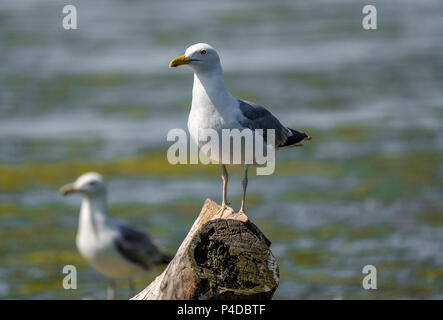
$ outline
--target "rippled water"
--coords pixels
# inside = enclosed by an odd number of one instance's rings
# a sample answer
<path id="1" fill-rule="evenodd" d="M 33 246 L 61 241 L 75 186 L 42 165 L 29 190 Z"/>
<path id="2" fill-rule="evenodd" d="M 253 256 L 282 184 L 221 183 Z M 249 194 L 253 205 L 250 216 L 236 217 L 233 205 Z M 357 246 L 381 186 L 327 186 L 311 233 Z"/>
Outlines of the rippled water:
<path id="1" fill-rule="evenodd" d="M 80 198 L 61 199 L 56 192 L 59 186 L 92 169 L 103 173 L 109 181 L 110 210 L 115 217 L 149 231 L 170 253 L 176 250 L 192 224 L 206 196 L 221 201 L 221 180 L 218 166 L 170 166 L 166 160 L 166 134 L 170 128 L 185 128 L 191 99 L 192 76 L 190 69 L 168 69 L 168 61 L 194 42 L 211 42 L 221 54 L 227 86 L 234 95 L 266 105 L 289 126 L 308 131 L 314 138 L 305 148 L 283 150 L 278 156 L 278 168 L 273 176 L 252 176 L 248 187 L 249 215 L 273 243 L 272 249 L 280 264 L 281 283 L 274 297 L 284 299 L 329 298 L 443 298 L 443 202 L 442 198 L 443 158 L 443 26 L 441 1 L 376 1 L 379 30 L 365 32 L 361 27 L 363 1 L 342 0 L 309 2 L 293 1 L 239 1 L 210 2 L 195 0 L 181 3 L 170 1 L 73 1 L 78 10 L 79 31 L 62 30 L 62 5 L 48 0 L 2 0 L 0 14 L 0 298 L 105 298 L 106 283 L 77 253 L 74 242 Z M 65 291 L 62 287 L 62 267 L 68 263 L 78 266 L 78 290 Z M 367 291 L 362 288 L 362 267 L 370 263 L 378 267 L 378 290 Z M 240 204 L 240 169 L 233 169 L 228 191 L 235 210 Z M 139 278 L 139 290 L 160 272 L 159 268 Z M 127 298 L 127 288 L 121 288 L 119 298 Z"/>

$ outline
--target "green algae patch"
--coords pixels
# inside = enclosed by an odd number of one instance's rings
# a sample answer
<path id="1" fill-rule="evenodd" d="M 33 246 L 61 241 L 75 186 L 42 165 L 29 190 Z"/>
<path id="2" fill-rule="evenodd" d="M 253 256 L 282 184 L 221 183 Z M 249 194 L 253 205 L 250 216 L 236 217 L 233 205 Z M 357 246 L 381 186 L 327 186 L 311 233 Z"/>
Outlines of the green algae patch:
<path id="1" fill-rule="evenodd" d="M 296 239 L 299 235 L 298 231 L 291 226 L 275 222 L 275 220 L 270 218 L 266 219 L 262 219 L 255 222 L 260 229 L 272 242 L 276 242 L 289 241 Z"/>
<path id="2" fill-rule="evenodd" d="M 256 206 L 262 202 L 260 195 L 251 192 L 246 194 L 246 203 L 249 208 L 252 208 Z M 234 195 L 229 197 L 229 202 L 233 203 L 240 203 L 242 199 L 242 196 L 240 195 Z"/>
<path id="3" fill-rule="evenodd" d="M 435 280 L 443 281 L 443 267 L 437 267 L 433 268 L 422 268 L 415 271 L 416 276 L 422 279 L 429 281 L 437 281 Z"/>
<path id="4" fill-rule="evenodd" d="M 443 227 L 443 212 L 442 210 L 434 209 L 424 209 L 417 214 L 417 219 L 421 222 L 433 227 Z"/>
<path id="5" fill-rule="evenodd" d="M 72 250 L 71 251 L 65 250 L 61 250 L 46 249 L 42 250 L 35 250 L 28 252 L 24 258 L 30 265 L 41 264 L 58 265 L 62 265 L 62 266 L 70 264 L 79 267 L 85 267 L 87 264 L 84 258 L 80 256 L 79 252 Z"/>
<path id="6" fill-rule="evenodd" d="M 363 125 L 354 124 L 352 125 L 340 126 L 334 129 L 334 132 L 338 138 L 351 141 L 358 142 L 364 141 L 369 135 L 371 130 L 367 127 Z"/>
<path id="7" fill-rule="evenodd" d="M 393 177 L 403 180 L 406 182 L 417 183 L 427 183 L 437 178 L 436 173 L 441 166 L 443 155 L 434 151 L 425 152 L 397 155 L 382 155 L 374 158 L 372 162 L 377 166 L 383 168 L 387 171 L 391 172 Z"/>
<path id="8" fill-rule="evenodd" d="M 302 232 L 303 236 L 311 237 L 316 239 L 320 241 L 326 241 L 333 238 L 342 236 L 349 232 L 349 227 L 343 224 L 327 224 L 329 225 L 325 225 L 307 230 L 303 230 Z"/>
<path id="9" fill-rule="evenodd" d="M 384 225 L 385 226 L 375 225 L 367 225 L 369 226 L 365 226 L 357 228 L 349 228 L 349 232 L 347 236 L 347 240 L 352 241 L 360 240 L 365 239 L 377 239 L 381 238 L 386 237 L 392 234 L 393 230 L 392 228 Z"/>
<path id="10" fill-rule="evenodd" d="M 27 110 L 31 112 L 37 112 L 35 106 L 46 111 L 50 110 L 56 107 L 65 109 L 72 107 L 76 108 L 80 106 L 90 99 L 93 95 L 103 90 L 111 89 L 115 87 L 120 86 L 130 79 L 125 73 L 96 73 L 77 75 L 70 75 L 66 74 L 56 75 L 50 78 L 44 78 L 42 79 L 31 76 L 24 76 L 20 74 L 10 76 L 4 83 L 14 94 L 14 99 L 11 101 L 14 107 L 11 112 L 24 111 L 28 104 L 33 106 L 32 110 Z M 30 93 L 23 96 L 23 91 Z M 79 96 L 82 97 L 80 101 Z"/>
<path id="11" fill-rule="evenodd" d="M 306 249 L 294 249 L 290 250 L 289 255 L 291 259 L 295 265 L 300 267 L 309 268 L 320 267 L 324 265 L 328 262 L 330 257 L 330 253 L 322 248 L 318 247 Z"/>
<path id="12" fill-rule="evenodd" d="M 334 176 L 340 173 L 341 166 L 339 164 L 323 161 L 296 160 L 296 161 L 277 163 L 275 169 L 275 174 L 277 175 L 296 174 L 311 175 Z"/>
<path id="13" fill-rule="evenodd" d="M 276 166 L 276 174 L 280 175 L 284 173 L 293 174 L 307 174 L 324 176 L 330 179 L 342 179 L 348 176 L 356 180 L 356 183 L 340 187 L 340 181 L 336 182 L 337 188 L 324 189 L 316 187 L 304 186 L 302 190 L 284 192 L 279 198 L 285 201 L 332 201 L 336 200 L 355 201 L 366 199 L 376 199 L 382 202 L 389 203 L 403 198 L 416 199 L 426 194 L 428 188 L 443 188 L 443 182 L 439 174 L 443 158 L 443 154 L 433 151 L 425 151 L 418 153 L 398 154 L 394 155 L 388 154 L 379 154 L 341 160 L 321 161 L 297 160 L 297 161 L 281 163 Z"/>
<path id="14" fill-rule="evenodd" d="M 347 241 L 351 242 L 366 239 L 380 239 L 388 236 L 393 232 L 392 228 L 388 226 L 370 225 L 358 227 L 354 227 L 344 224 L 329 224 L 309 229 L 294 229 L 286 226 L 276 225 L 270 222 L 270 229 L 278 230 L 282 229 L 283 234 L 290 236 L 286 238 L 279 236 L 277 232 L 276 237 L 281 240 L 288 240 L 298 238 L 309 238 L 314 239 L 319 242 L 323 242 L 328 241 L 334 238 L 342 238 Z M 265 226 L 262 230 L 266 230 L 266 223 Z"/>
<path id="15" fill-rule="evenodd" d="M 5 85 L 11 89 L 15 90 L 19 90 L 25 88 L 29 83 L 29 78 L 20 74 L 14 74 L 12 75 L 11 75 L 6 78 Z"/>
<path id="16" fill-rule="evenodd" d="M 147 118 L 149 113 L 148 111 L 152 106 L 141 104 L 128 105 L 106 104 L 108 105 L 103 105 L 98 108 L 101 114 L 107 117 L 111 117 L 128 118 L 132 120 L 141 120 Z"/>
<path id="17" fill-rule="evenodd" d="M 425 187 L 437 186 L 438 188 L 442 184 L 441 179 L 438 175 L 439 169 L 443 160 L 442 154 L 433 151 L 395 155 L 377 155 L 362 159 L 358 163 L 354 159 L 351 164 L 346 168 L 352 172 L 353 170 L 360 179 L 361 183 L 355 190 L 356 194 L 362 197 L 376 198 L 386 202 L 390 202 L 400 198 L 418 198 L 424 191 Z"/>
<path id="18" fill-rule="evenodd" d="M 332 97 L 321 97 L 311 102 L 310 105 L 315 108 L 321 110 L 343 110 L 349 108 L 349 102 L 342 98 Z"/>
<path id="19" fill-rule="evenodd" d="M 63 290 L 61 279 L 58 279 L 55 277 L 51 278 L 43 279 L 30 279 L 26 282 L 21 284 L 14 289 L 13 293 L 17 296 L 24 296 L 26 297 L 35 295 L 41 293 L 48 292 L 55 292 Z"/>
<path id="20" fill-rule="evenodd" d="M 42 35 L 42 34 L 34 32 L 22 31 L 10 31 L 3 34 L 1 39 L 3 43 L 7 46 L 21 46 L 40 45 L 44 43 L 44 39 Z"/>
<path id="21" fill-rule="evenodd" d="M 188 26 L 183 26 L 180 28 L 175 28 L 170 30 L 160 29 L 151 31 L 151 34 L 155 43 L 161 46 L 170 46 L 174 44 L 178 44 L 182 42 L 183 39 L 188 39 L 193 37 L 196 31 L 196 28 Z"/>
<path id="22" fill-rule="evenodd" d="M 360 276 L 342 277 L 327 275 L 329 274 L 319 273 L 313 273 L 315 274 L 308 275 L 305 277 L 305 281 L 309 283 L 319 284 L 336 285 L 361 285 L 361 281 L 362 281 Z"/>
<path id="23" fill-rule="evenodd" d="M 279 74 L 280 78 L 284 79 L 287 84 L 290 85 L 298 84 L 302 86 L 306 86 L 313 89 L 318 89 L 325 90 L 330 89 L 336 87 L 338 83 L 342 83 L 346 80 L 349 81 L 349 79 L 343 78 L 337 79 L 337 75 L 332 76 L 326 73 L 322 72 L 316 72 L 301 71 L 297 70 L 297 72 L 292 72 L 290 71 Z M 328 94 L 324 96 L 329 96 Z"/>
<path id="24" fill-rule="evenodd" d="M 78 93 L 78 90 L 82 90 L 86 89 L 86 91 L 81 91 L 83 96 L 88 96 L 94 88 L 111 88 L 123 84 L 127 79 L 126 75 L 119 73 L 94 73 L 90 74 L 86 74 L 77 76 L 69 75 L 61 75 L 47 81 L 40 82 L 33 79 L 33 84 L 39 88 L 39 94 L 37 98 L 37 103 L 40 107 L 45 108 L 53 107 L 60 104 L 73 100 Z"/>
<path id="25" fill-rule="evenodd" d="M 294 202 L 295 201 L 304 201 L 308 202 L 315 201 L 325 201 L 329 200 L 331 201 L 336 200 L 340 198 L 340 193 L 336 190 L 327 190 L 303 189 L 305 190 L 289 191 L 285 191 L 280 195 L 280 199 L 284 201 Z"/>
<path id="26" fill-rule="evenodd" d="M 152 177 L 171 178 L 200 176 L 217 177 L 221 174 L 219 165 L 205 165 L 201 164 L 183 165 L 173 165 L 168 162 L 166 153 L 152 153 L 109 160 L 74 160 L 63 162 L 51 162 L 29 161 L 17 164 L 0 164 L 0 190 L 7 192 L 17 192 L 32 188 L 39 188 L 43 187 L 54 188 L 59 187 L 63 184 L 71 181 L 85 172 L 94 171 L 101 173 L 106 177 L 116 177 L 120 176 L 133 177 Z M 282 175 L 290 173 L 299 174 L 317 174 L 330 176 L 339 172 L 339 166 L 325 162 L 307 161 L 302 160 L 289 163 L 281 163 L 276 166 L 275 174 Z M 229 172 L 241 176 L 243 169 L 239 166 L 229 166 Z"/>
<path id="27" fill-rule="evenodd" d="M 180 200 L 171 201 L 166 203 L 158 204 L 148 204 L 150 205 L 139 203 L 125 203 L 113 205 L 110 206 L 110 211 L 111 215 L 119 216 L 123 217 L 127 216 L 132 218 L 135 217 L 144 218 L 164 213 L 172 213 L 176 217 L 185 216 L 183 217 L 195 216 L 200 211 L 201 207 L 201 199 L 178 199 Z"/>
<path id="28" fill-rule="evenodd" d="M 404 268 L 406 263 L 405 261 L 395 260 L 391 260 L 387 261 L 378 262 L 376 267 L 380 270 L 383 270 L 400 269 Z M 387 248 L 385 249 L 388 250 L 391 252 L 393 251 Z"/>
<path id="29" fill-rule="evenodd" d="M 127 81 L 127 76 L 121 73 L 91 73 L 93 74 L 88 74 L 77 76 L 72 76 L 64 77 L 60 79 L 67 84 L 90 87 L 115 86 L 122 84 L 126 79 Z"/>
<path id="30" fill-rule="evenodd" d="M 20 213 L 21 209 L 17 204 L 10 202 L 0 202 L 0 219 L 16 217 L 15 216 Z"/>
<path id="31" fill-rule="evenodd" d="M 0 164 L 0 190 L 7 192 L 17 192 L 22 191 L 28 188 L 39 188 L 44 187 L 55 188 L 59 187 L 63 184 L 72 181 L 85 172 L 94 171 L 101 173 L 106 177 L 126 176 L 129 177 L 179 177 L 209 175 L 212 176 L 221 174 L 219 166 L 209 165 L 171 165 L 167 160 L 166 153 L 163 154 L 148 154 L 111 160 L 72 161 L 62 162 L 26 162 L 19 164 Z"/>

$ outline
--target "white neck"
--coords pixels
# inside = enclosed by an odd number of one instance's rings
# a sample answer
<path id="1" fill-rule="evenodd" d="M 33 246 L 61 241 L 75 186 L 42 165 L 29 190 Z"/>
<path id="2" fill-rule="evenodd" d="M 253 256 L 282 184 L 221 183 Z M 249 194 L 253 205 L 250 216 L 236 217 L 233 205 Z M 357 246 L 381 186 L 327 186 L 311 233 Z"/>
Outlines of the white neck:
<path id="1" fill-rule="evenodd" d="M 112 218 L 108 215 L 106 203 L 106 195 L 99 195 L 94 197 L 84 197 L 81 207 L 80 211 L 79 222 L 79 226 L 78 230 L 79 234 L 83 232 L 93 232 L 97 236 L 104 226 L 112 221 Z"/>
<path id="2" fill-rule="evenodd" d="M 236 100 L 228 91 L 225 86 L 222 74 L 222 70 L 220 65 L 218 65 L 213 68 L 208 70 L 202 70 L 194 69 L 194 78 L 192 102 L 192 107 L 195 108 L 212 106 L 216 108 L 222 114 L 223 109 L 233 104 Z"/>

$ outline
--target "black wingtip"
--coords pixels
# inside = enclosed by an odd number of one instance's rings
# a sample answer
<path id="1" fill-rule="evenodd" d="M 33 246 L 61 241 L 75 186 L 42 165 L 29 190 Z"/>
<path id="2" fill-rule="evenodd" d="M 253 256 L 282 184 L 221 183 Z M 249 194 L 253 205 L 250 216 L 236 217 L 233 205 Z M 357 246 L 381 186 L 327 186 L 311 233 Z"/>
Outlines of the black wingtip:
<path id="1" fill-rule="evenodd" d="M 295 130 L 291 129 L 292 132 L 298 134 L 302 134 L 303 138 L 302 141 L 305 140 L 310 141 L 308 140 L 312 140 L 312 137 L 303 132 L 299 132 Z"/>
<path id="2" fill-rule="evenodd" d="M 280 147 L 293 146 L 302 146 L 304 145 L 300 143 L 305 140 L 307 141 L 312 140 L 312 137 L 307 135 L 306 133 L 302 132 L 289 128 L 288 129 L 292 131 L 292 136 L 288 137 L 287 141 L 282 145 L 278 146 Z"/>

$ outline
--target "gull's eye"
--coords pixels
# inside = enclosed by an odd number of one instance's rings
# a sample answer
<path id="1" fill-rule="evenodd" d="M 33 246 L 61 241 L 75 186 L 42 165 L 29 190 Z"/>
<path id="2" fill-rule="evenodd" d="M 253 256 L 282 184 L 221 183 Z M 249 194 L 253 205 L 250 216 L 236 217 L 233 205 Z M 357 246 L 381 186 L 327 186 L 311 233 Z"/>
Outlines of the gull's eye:
<path id="1" fill-rule="evenodd" d="M 201 50 L 200 53 L 201 55 L 205 55 L 206 54 L 206 50 Z"/>
<path id="2" fill-rule="evenodd" d="M 93 181 L 89 183 L 91 187 L 92 186 L 95 186 L 96 185 L 96 181 Z"/>

